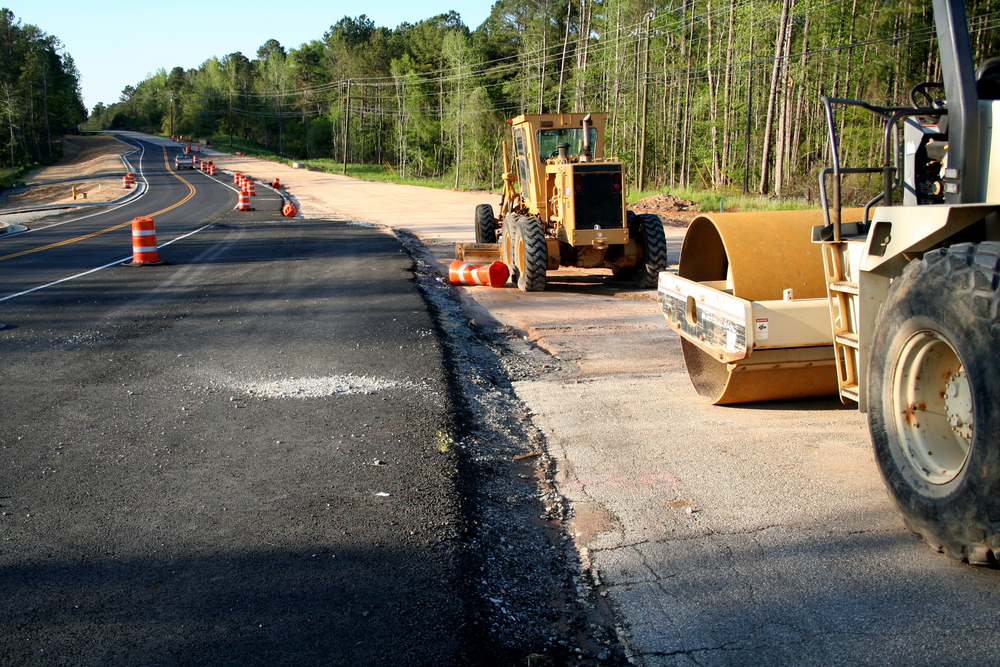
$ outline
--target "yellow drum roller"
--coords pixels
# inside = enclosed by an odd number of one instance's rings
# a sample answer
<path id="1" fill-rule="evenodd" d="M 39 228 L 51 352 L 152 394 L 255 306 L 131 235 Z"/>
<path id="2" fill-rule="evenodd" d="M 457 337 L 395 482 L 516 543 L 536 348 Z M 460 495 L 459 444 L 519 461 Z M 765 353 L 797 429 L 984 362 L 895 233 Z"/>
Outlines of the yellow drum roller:
<path id="1" fill-rule="evenodd" d="M 812 241 L 812 228 L 824 224 L 822 210 L 757 213 L 705 214 L 693 220 L 685 237 L 677 275 L 660 273 L 657 299 L 670 327 L 682 335 L 682 348 L 689 376 L 700 396 L 709 403 L 720 404 L 834 396 L 839 393 L 821 245 Z M 842 211 L 842 222 L 861 221 L 861 208 Z"/>

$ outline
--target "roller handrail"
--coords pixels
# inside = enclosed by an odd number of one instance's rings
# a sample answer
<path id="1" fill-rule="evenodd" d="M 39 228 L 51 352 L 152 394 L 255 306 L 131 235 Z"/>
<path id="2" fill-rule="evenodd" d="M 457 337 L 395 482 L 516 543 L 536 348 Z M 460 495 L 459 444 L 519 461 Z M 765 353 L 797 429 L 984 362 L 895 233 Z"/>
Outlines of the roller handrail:
<path id="1" fill-rule="evenodd" d="M 869 214 L 872 207 L 880 202 L 888 206 L 892 206 L 892 194 L 902 183 L 900 166 L 903 162 L 902 145 L 899 140 L 898 131 L 894 131 L 901 119 L 916 115 L 939 116 L 947 113 L 947 109 L 905 106 L 875 106 L 859 100 L 824 96 L 820 98 L 824 106 L 828 127 L 832 166 L 821 170 L 818 175 L 820 196 L 825 226 L 833 228 L 833 242 L 841 242 L 841 175 L 853 173 L 883 173 L 883 190 L 864 205 L 862 224 L 867 225 L 870 219 Z M 833 104 L 861 107 L 885 120 L 884 141 L 884 162 L 882 167 L 848 168 L 841 167 L 839 148 L 833 110 Z M 832 208 L 827 193 L 826 177 L 833 175 L 833 197 Z"/>

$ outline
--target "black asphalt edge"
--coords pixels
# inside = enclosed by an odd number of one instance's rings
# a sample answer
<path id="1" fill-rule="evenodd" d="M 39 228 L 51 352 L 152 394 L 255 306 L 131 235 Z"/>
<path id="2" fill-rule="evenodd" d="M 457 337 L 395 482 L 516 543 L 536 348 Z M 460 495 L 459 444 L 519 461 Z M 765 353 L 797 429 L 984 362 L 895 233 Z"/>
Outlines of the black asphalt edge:
<path id="1" fill-rule="evenodd" d="M 510 388 L 512 376 L 501 360 L 506 357 L 522 357 L 526 348 L 537 364 L 565 366 L 542 349 L 525 342 L 521 335 L 495 320 L 472 327 L 458 292 L 425 257 L 430 253 L 416 236 L 404 230 L 391 229 L 414 261 L 414 279 L 431 313 L 442 346 L 452 418 L 452 434 L 460 478 L 456 480 L 464 513 L 461 581 L 470 620 L 465 629 L 469 652 L 463 664 L 489 666 L 531 665 L 574 666 L 629 664 L 619 638 L 614 609 L 580 557 L 568 532 L 569 503 L 555 490 L 556 461 L 548 455 L 544 435 L 531 423 L 529 410 Z M 485 421 L 472 406 L 492 401 L 518 419 L 512 433 Z M 508 598 L 509 590 L 523 580 L 549 587 L 542 597 L 520 606 L 514 600 L 497 605 L 497 600 Z M 536 545 L 549 546 L 549 560 L 532 558 L 532 553 L 511 553 L 512 540 L 534 532 Z M 504 489 L 501 498 L 491 488 L 531 467 L 531 482 Z M 515 506 L 536 503 L 528 510 L 515 510 Z M 532 454 L 518 462 L 513 456 Z M 519 503 L 511 503 L 511 494 L 517 495 Z"/>

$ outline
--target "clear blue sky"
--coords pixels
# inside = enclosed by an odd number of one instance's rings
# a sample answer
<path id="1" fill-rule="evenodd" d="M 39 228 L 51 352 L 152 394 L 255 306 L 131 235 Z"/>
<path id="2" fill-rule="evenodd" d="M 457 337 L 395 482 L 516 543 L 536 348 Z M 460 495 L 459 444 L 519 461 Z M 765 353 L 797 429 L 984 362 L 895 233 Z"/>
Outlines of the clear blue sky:
<path id="1" fill-rule="evenodd" d="M 34 24 L 48 34 L 59 38 L 73 57 L 80 72 L 84 101 L 89 111 L 97 102 L 116 103 L 125 85 L 134 85 L 159 68 L 196 68 L 209 58 L 239 51 L 251 58 L 255 57 L 257 49 L 270 38 L 276 39 L 287 49 L 321 37 L 329 27 L 345 16 L 367 15 L 376 25 L 394 28 L 404 22 L 412 23 L 453 10 L 459 13 L 464 23 L 474 30 L 488 17 L 492 7 L 492 0 L 369 0 L 362 2 L 307 0 L 183 0 L 171 3 L 152 0 L 100 3 L 60 0 L 0 0 L 24 24 Z"/>

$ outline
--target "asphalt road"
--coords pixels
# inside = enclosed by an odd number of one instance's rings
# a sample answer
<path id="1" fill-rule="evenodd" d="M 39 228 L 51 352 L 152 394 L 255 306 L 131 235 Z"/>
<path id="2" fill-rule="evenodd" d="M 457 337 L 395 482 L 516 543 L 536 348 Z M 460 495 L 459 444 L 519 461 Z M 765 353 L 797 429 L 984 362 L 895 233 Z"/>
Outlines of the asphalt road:
<path id="1" fill-rule="evenodd" d="M 7 398 L 1 417 L 0 535 L 0 664 L 385 664 L 403 655 L 408 664 L 449 664 L 461 654 L 464 613 L 453 542 L 461 522 L 452 455 L 445 446 L 450 414 L 439 343 L 426 308 L 410 278 L 411 261 L 389 234 L 339 223 L 240 221 L 212 228 L 169 248 L 170 266 L 137 270 L 119 266 L 8 302 L 0 347 Z"/>
<path id="2" fill-rule="evenodd" d="M 155 220 L 158 244 L 163 245 L 230 212 L 236 206 L 237 192 L 226 177 L 211 178 L 199 171 L 189 170 L 173 171 L 173 157 L 183 149 L 170 141 L 157 143 L 132 137 L 121 137 L 122 141 L 136 146 L 137 150 L 129 156 L 137 181 L 145 186 L 138 196 L 119 206 L 75 210 L 56 217 L 47 217 L 28 232 L 5 237 L 0 245 L 0 298 L 129 257 L 131 253 L 131 220 L 139 216 L 150 216 Z M 263 190 L 254 200 L 271 199 L 272 208 L 279 196 L 272 192 Z"/>
<path id="3" fill-rule="evenodd" d="M 254 213 L 235 212 L 228 178 L 169 170 L 170 148 L 142 141 L 147 194 L 117 209 L 74 219 L 68 215 L 28 233 L 0 239 L 0 380 L 6 391 L 0 417 L 0 665 L 404 665 L 621 664 L 623 658 L 596 593 L 580 589 L 579 564 L 562 528 L 561 508 L 554 494 L 536 482 L 549 459 L 534 457 L 537 439 L 512 391 L 505 354 L 471 331 L 451 289 L 434 280 L 390 231 L 352 222 L 281 218 L 275 193 L 257 194 Z M 163 266 L 134 268 L 119 265 L 130 253 L 129 221 L 140 214 L 155 217 Z"/>

